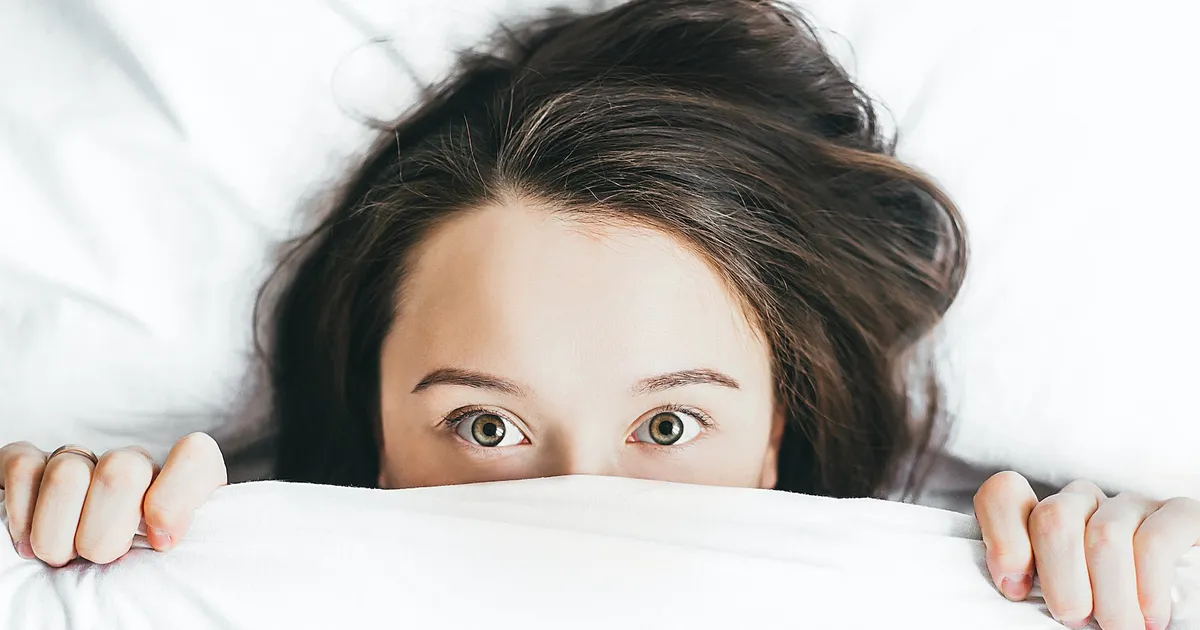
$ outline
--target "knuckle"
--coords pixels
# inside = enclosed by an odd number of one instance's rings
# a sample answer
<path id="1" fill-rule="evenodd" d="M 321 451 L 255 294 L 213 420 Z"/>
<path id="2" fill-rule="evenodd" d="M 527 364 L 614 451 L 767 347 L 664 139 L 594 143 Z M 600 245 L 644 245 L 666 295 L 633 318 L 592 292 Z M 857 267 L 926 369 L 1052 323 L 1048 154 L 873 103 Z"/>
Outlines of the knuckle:
<path id="1" fill-rule="evenodd" d="M 1066 490 L 1078 490 L 1091 491 L 1097 488 L 1096 484 L 1086 479 L 1077 478 L 1067 484 L 1063 489 Z"/>
<path id="2" fill-rule="evenodd" d="M 94 482 L 112 488 L 126 488 L 139 486 L 143 487 L 149 483 L 153 471 L 150 462 L 138 453 L 127 451 L 113 451 L 102 457 L 94 473 Z"/>
<path id="3" fill-rule="evenodd" d="M 1029 485 L 1025 478 L 1015 471 L 1003 471 L 993 475 L 986 480 L 974 496 L 977 505 L 982 501 L 988 501 L 996 495 L 1004 496 L 1023 491 Z"/>
<path id="4" fill-rule="evenodd" d="M 1109 606 L 1097 605 L 1093 615 L 1098 625 L 1105 630 L 1143 630 L 1146 626 L 1140 614 L 1131 614 Z"/>
<path id="5" fill-rule="evenodd" d="M 123 545 L 109 541 L 99 540 L 78 540 L 75 545 L 79 556 L 95 564 L 108 564 L 123 556 L 130 547 L 130 543 Z"/>
<path id="6" fill-rule="evenodd" d="M 1089 550 L 1107 549 L 1115 546 L 1132 544 L 1133 533 L 1128 526 L 1118 520 L 1102 519 L 1092 519 L 1087 525 L 1085 531 L 1085 547 Z"/>
<path id="7" fill-rule="evenodd" d="M 2 447 L 0 447 L 0 455 L 7 455 L 13 452 L 24 454 L 41 453 L 40 449 L 26 441 L 7 443 Z"/>
<path id="8" fill-rule="evenodd" d="M 1141 531 L 1140 529 L 1132 534 L 1132 544 L 1135 557 L 1139 563 L 1144 562 L 1154 563 L 1162 561 L 1170 552 L 1169 544 L 1161 537 L 1152 532 Z"/>
<path id="9" fill-rule="evenodd" d="M 1138 604 L 1141 610 L 1153 613 L 1161 608 L 1160 603 L 1162 599 L 1160 594 L 1148 591 L 1143 589 L 1140 584 L 1137 593 Z M 1168 599 L 1166 603 L 1169 610 L 1171 601 Z M 1161 615 L 1149 614 L 1148 617 L 1163 616 Z"/>
<path id="10" fill-rule="evenodd" d="M 187 435 L 180 439 L 176 444 L 175 448 L 181 452 L 189 456 L 202 456 L 215 452 L 219 453 L 219 448 L 214 439 L 208 434 L 201 432 L 196 432 Z"/>
<path id="11" fill-rule="evenodd" d="M 1120 506 L 1126 510 L 1135 510 L 1143 513 L 1147 516 L 1157 510 L 1160 506 L 1160 502 L 1155 501 L 1143 495 L 1129 492 L 1123 492 L 1115 496 L 1108 501 L 1115 505 Z"/>
<path id="12" fill-rule="evenodd" d="M 1020 474 L 1014 471 L 1003 471 L 992 476 L 985 484 L 993 486 L 1000 490 L 1024 490 L 1028 485 L 1028 481 Z"/>
<path id="13" fill-rule="evenodd" d="M 995 570 L 1004 573 L 1017 573 L 1025 571 L 1030 564 L 1031 555 L 1027 553 L 1022 553 L 1008 549 L 998 549 L 994 551 L 989 549 L 986 554 L 988 562 Z"/>
<path id="14" fill-rule="evenodd" d="M 1073 621 L 1082 620 L 1094 614 L 1092 602 L 1086 598 L 1066 596 L 1061 596 L 1054 598 L 1047 596 L 1046 599 L 1048 608 L 1056 620 L 1067 621 Z"/>
<path id="15" fill-rule="evenodd" d="M 35 535 L 31 537 L 30 543 L 34 556 L 51 566 L 60 567 L 65 565 L 72 560 L 75 556 L 72 550 L 68 546 L 48 544 Z"/>
<path id="16" fill-rule="evenodd" d="M 17 481 L 22 482 L 35 479 L 41 474 L 45 464 L 44 458 L 36 456 L 32 454 L 23 454 L 14 457 L 6 463 L 6 468 L 4 472 L 4 477 L 8 485 L 12 485 Z"/>
<path id="17" fill-rule="evenodd" d="M 1058 496 L 1053 496 L 1038 504 L 1032 511 L 1029 523 L 1031 536 L 1040 537 L 1052 537 L 1061 535 L 1079 524 L 1079 519 L 1077 515 L 1073 514 L 1068 505 Z"/>
<path id="18" fill-rule="evenodd" d="M 177 512 L 169 502 L 164 502 L 163 498 L 152 491 L 146 497 L 143 506 L 143 518 L 150 526 L 163 526 L 173 522 Z"/>
<path id="19" fill-rule="evenodd" d="M 170 458 L 182 460 L 189 468 L 198 472 L 206 481 L 210 480 L 218 485 L 224 485 L 227 481 L 227 472 L 222 454 L 218 444 L 210 435 L 198 432 L 190 434 L 179 440 L 173 449 Z"/>
<path id="20" fill-rule="evenodd" d="M 1088 606 L 1073 602 L 1065 604 L 1061 604 L 1057 606 L 1047 606 L 1055 619 L 1068 622 L 1072 622 L 1085 619 L 1092 615 L 1092 610 Z M 1110 628 L 1102 623 L 1101 627 L 1107 630 Z"/>
<path id="21" fill-rule="evenodd" d="M 86 489 L 90 483 L 92 472 L 91 465 L 87 460 L 77 457 L 56 457 L 46 464 L 43 472 L 44 482 L 51 485 L 77 489 Z"/>
<path id="22" fill-rule="evenodd" d="M 1120 618 L 1110 613 L 1098 609 L 1093 616 L 1097 625 L 1104 630 L 1129 630 L 1129 626 L 1122 625 Z M 1074 619 L 1077 617 L 1070 617 Z"/>
<path id="23" fill-rule="evenodd" d="M 1164 509 L 1177 510 L 1188 518 L 1200 522 L 1200 500 L 1190 497 L 1176 497 L 1166 500 L 1159 509 Z"/>
<path id="24" fill-rule="evenodd" d="M 1060 494 L 1074 495 L 1085 498 L 1090 502 L 1098 502 L 1106 500 L 1107 496 L 1103 490 L 1093 482 L 1080 479 L 1067 484 L 1060 492 Z"/>

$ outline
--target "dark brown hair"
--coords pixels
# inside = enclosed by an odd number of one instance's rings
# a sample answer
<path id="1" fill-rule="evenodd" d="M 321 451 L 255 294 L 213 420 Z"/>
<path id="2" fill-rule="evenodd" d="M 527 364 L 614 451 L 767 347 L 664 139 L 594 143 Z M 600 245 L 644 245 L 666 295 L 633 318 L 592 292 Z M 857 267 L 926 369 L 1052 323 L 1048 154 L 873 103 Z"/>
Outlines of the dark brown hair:
<path id="1" fill-rule="evenodd" d="M 466 54 L 456 75 L 385 133 L 324 220 L 296 246 L 274 280 L 284 284 L 267 323 L 274 420 L 279 428 L 277 475 L 285 480 L 371 486 L 378 477 L 379 368 L 381 345 L 392 324 L 408 253 L 434 225 L 474 206 L 516 196 L 538 199 L 575 216 L 651 226 L 682 239 L 723 274 L 772 348 L 778 400 L 787 416 L 777 489 L 842 497 L 877 496 L 895 479 L 908 455 L 929 445 L 938 412 L 936 387 L 922 375 L 923 391 L 905 377 L 913 344 L 936 324 L 959 288 L 966 260 L 963 227 L 951 202 L 931 181 L 894 158 L 892 140 L 880 130 L 871 102 L 826 52 L 800 14 L 763 0 L 637 0 L 591 16 L 560 12 L 519 29 L 505 29 L 492 52 Z M 922 405 L 913 405 L 912 391 L 921 391 Z"/>

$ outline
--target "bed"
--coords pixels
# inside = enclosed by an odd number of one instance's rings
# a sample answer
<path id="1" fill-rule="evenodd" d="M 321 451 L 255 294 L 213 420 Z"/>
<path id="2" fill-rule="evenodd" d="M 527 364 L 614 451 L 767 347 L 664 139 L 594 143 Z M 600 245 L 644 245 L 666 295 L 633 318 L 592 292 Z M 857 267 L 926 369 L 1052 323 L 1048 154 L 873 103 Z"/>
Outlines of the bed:
<path id="1" fill-rule="evenodd" d="M 353 627 L 386 617 L 395 623 L 600 626 L 761 625 L 1054 628 L 1037 598 L 1017 605 L 1000 598 L 986 578 L 968 501 L 980 482 L 997 469 L 1016 468 L 1048 489 L 1085 477 L 1109 490 L 1200 497 L 1200 417 L 1191 394 L 1200 376 L 1198 215 L 1192 188 L 1200 130 L 1179 107 L 1200 97 L 1193 32 L 1200 5 L 1154 0 L 1113 12 L 1074 3 L 817 0 L 802 3 L 828 45 L 872 95 L 885 104 L 903 156 L 932 174 L 962 206 L 971 238 L 973 268 L 932 349 L 947 383 L 955 429 L 922 507 L 581 477 L 393 493 L 255 482 L 227 487 L 198 516 L 194 534 L 171 555 L 141 550 L 112 568 L 79 566 L 56 572 L 22 561 L 0 544 L 0 628 Z M 0 443 L 26 439 L 46 449 L 74 441 L 99 451 L 138 442 L 160 458 L 178 437 L 198 429 L 218 436 L 237 480 L 265 479 L 269 440 L 248 325 L 255 290 L 271 267 L 277 242 L 303 229 L 306 215 L 373 137 L 365 121 L 398 116 L 449 68 L 454 52 L 479 42 L 498 22 L 585 0 L 343 0 L 63 1 L 10 3 L 0 9 L 0 228 Z M 1181 564 L 1175 628 L 1200 627 L 1195 555 Z M 481 557 L 451 543 L 502 531 L 515 545 Z M 485 602 L 469 597 L 471 579 L 501 586 Z M 669 607 L 638 597 L 674 583 Z M 255 522 L 237 516 L 250 505 Z"/>

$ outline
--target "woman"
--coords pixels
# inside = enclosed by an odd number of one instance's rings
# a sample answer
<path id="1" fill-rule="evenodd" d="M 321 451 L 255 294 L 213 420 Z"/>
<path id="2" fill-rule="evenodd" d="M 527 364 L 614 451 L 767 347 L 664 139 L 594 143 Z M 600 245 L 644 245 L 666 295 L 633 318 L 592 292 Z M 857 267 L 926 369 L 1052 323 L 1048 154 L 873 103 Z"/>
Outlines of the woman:
<path id="1" fill-rule="evenodd" d="M 897 477 L 916 488 L 922 456 L 935 440 L 938 392 L 912 351 L 950 306 L 964 274 L 965 246 L 960 219 L 948 198 L 931 181 L 895 159 L 868 100 L 824 51 L 800 17 L 770 2 L 747 0 L 638 0 L 598 15 L 559 15 L 506 35 L 496 53 L 468 57 L 456 77 L 386 133 L 323 221 L 294 247 L 271 288 L 269 362 L 279 440 L 277 477 L 284 480 L 398 488 L 571 474 L 599 474 L 854 497 L 883 496 Z M 976 502 L 995 584 L 1010 599 L 1026 598 L 1037 570 L 1051 611 L 1068 627 L 1082 627 L 1092 615 L 1107 629 L 1166 626 L 1174 561 L 1200 537 L 1200 505 L 1182 498 L 1158 504 L 1131 495 L 1108 499 L 1094 485 L 1079 481 L 1041 503 L 1021 476 L 1003 472 L 980 489 Z M 154 548 L 167 551 L 184 535 L 192 511 L 226 478 L 220 452 L 206 435 L 181 439 L 160 470 L 136 446 L 96 456 L 76 446 L 48 454 L 23 443 L 0 451 L 13 537 L 21 554 L 60 566 L 76 556 L 103 563 L 124 555 L 143 516 Z"/>

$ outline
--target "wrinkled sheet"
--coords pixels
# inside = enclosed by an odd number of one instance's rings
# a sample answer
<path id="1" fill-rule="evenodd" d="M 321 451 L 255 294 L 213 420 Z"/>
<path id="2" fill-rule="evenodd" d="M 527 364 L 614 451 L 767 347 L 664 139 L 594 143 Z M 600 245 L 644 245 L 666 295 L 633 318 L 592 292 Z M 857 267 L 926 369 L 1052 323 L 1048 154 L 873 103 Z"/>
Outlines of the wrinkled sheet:
<path id="1" fill-rule="evenodd" d="M 8 545 L 0 549 L 0 628 L 224 629 L 425 627 L 622 628 L 950 628 L 1036 630 L 1057 628 L 1038 596 L 1017 604 L 1003 599 L 987 580 L 978 528 L 971 516 L 925 507 L 874 500 L 839 500 L 766 491 L 694 486 L 615 478 L 571 477 L 396 491 L 356 489 L 264 482 L 225 487 L 198 512 L 190 535 L 174 550 L 163 555 L 140 546 L 109 567 L 77 562 L 57 570 L 18 558 Z M 1174 630 L 1200 629 L 1200 557 L 1194 552 L 1180 564 Z"/>

